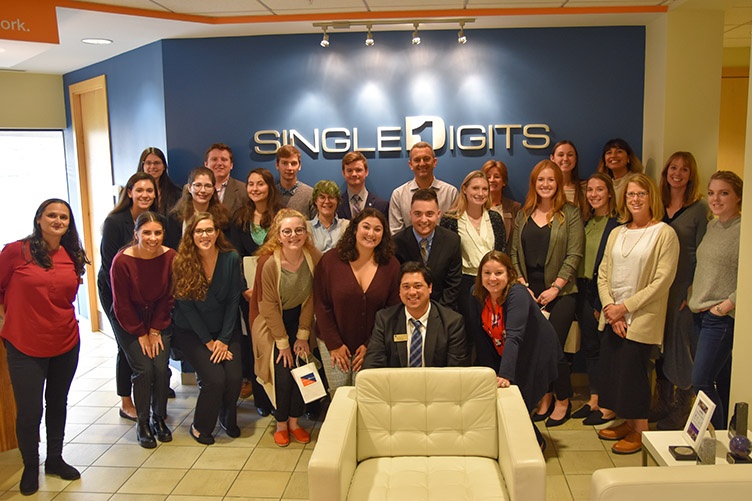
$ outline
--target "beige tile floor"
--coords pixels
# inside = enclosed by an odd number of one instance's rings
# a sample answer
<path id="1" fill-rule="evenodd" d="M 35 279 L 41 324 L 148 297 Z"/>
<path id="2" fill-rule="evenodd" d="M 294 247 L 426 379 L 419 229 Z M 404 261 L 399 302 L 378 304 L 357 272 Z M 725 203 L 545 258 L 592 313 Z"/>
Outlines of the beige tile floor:
<path id="1" fill-rule="evenodd" d="M 230 440 L 221 430 L 216 433 L 217 443 L 212 446 L 200 446 L 188 434 L 197 393 L 196 386 L 181 385 L 178 375 L 174 374 L 172 385 L 178 396 L 168 402 L 168 424 L 173 430 L 174 440 L 149 451 L 137 445 L 134 425 L 118 416 L 119 399 L 115 393 L 114 370 L 116 348 L 114 340 L 106 335 L 82 330 L 82 350 L 77 374 L 70 392 L 64 458 L 83 472 L 80 481 L 64 481 L 55 477 L 40 476 L 40 490 L 35 496 L 27 498 L 20 495 L 19 487 L 22 465 L 18 449 L 0 453 L 0 501 L 14 499 L 34 499 L 62 501 L 241 500 L 308 499 L 307 465 L 317 439 L 320 422 L 300 421 L 312 434 L 312 443 L 304 445 L 293 442 L 286 448 L 278 448 L 273 441 L 273 418 L 259 417 L 251 400 L 239 402 L 238 419 L 242 434 L 240 438 Z M 547 465 L 547 496 L 549 500 L 588 500 L 590 477 L 595 469 L 640 464 L 641 455 L 615 456 L 610 450 L 611 443 L 598 440 L 594 426 L 582 426 L 581 420 L 571 420 L 560 427 L 551 429 L 541 428 L 549 443 L 545 454 Z M 44 461 L 45 444 L 41 443 L 40 453 Z M 573 407 L 578 408 L 580 402 L 574 400 Z"/>

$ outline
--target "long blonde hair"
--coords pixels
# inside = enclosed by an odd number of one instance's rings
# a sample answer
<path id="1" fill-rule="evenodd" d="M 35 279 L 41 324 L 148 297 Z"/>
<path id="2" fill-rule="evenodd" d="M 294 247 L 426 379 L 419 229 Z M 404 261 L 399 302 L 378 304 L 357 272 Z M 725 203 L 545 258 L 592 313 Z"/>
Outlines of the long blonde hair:
<path id="1" fill-rule="evenodd" d="M 464 191 L 473 179 L 480 178 L 484 180 L 489 188 L 486 202 L 483 207 L 486 210 L 490 210 L 491 204 L 490 184 L 486 175 L 482 170 L 474 170 L 467 174 L 462 183 L 457 198 L 450 208 L 446 215 L 453 218 L 459 218 L 467 211 L 467 196 Z"/>

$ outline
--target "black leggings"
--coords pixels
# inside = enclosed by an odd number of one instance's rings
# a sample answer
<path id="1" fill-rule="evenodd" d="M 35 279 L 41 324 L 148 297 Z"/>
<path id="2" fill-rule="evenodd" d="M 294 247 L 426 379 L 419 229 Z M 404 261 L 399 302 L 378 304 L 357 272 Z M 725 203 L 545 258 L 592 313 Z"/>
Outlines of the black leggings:
<path id="1" fill-rule="evenodd" d="M 291 372 L 291 368 L 285 368 L 283 359 L 276 363 L 276 359 L 279 354 L 279 350 L 274 346 L 274 353 L 275 361 L 274 368 L 276 405 L 275 417 L 278 422 L 286 422 L 290 417 L 297 418 L 301 416 L 305 410 L 305 404 L 299 389 L 292 376 Z M 291 349 L 293 348 L 296 338 L 299 322 L 301 307 L 300 306 L 283 311 L 283 320 L 286 332 L 287 333 Z M 293 365 L 295 361 L 295 356 L 293 352 Z"/>
<path id="2" fill-rule="evenodd" d="M 34 465 L 39 463 L 39 430 L 43 409 L 42 397 L 44 392 L 45 421 L 47 436 L 47 459 L 60 457 L 62 452 L 67 411 L 67 397 L 78 363 L 80 343 L 66 353 L 57 356 L 46 358 L 29 356 L 16 349 L 9 341 L 5 340 L 4 344 L 6 349 L 9 372 L 17 407 L 16 424 L 16 434 L 24 465 Z"/>

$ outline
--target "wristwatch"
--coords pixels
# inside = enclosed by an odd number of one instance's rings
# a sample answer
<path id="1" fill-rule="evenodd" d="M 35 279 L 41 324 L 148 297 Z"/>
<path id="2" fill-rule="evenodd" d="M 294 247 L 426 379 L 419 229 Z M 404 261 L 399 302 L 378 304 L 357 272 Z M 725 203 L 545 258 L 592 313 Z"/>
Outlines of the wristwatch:
<path id="1" fill-rule="evenodd" d="M 551 285 L 551 287 L 555 288 L 560 292 L 562 291 L 562 287 L 561 287 L 554 281 Z"/>

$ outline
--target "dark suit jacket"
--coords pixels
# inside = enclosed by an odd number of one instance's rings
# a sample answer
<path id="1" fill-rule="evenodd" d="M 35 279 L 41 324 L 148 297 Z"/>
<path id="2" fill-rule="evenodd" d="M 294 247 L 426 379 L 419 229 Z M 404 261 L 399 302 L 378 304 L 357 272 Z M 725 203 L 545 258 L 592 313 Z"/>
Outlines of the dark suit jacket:
<path id="1" fill-rule="evenodd" d="M 131 242 L 134 237 L 134 221 L 130 210 L 128 209 L 114 214 L 108 215 L 103 224 L 102 231 L 102 238 L 100 244 L 100 253 L 101 267 L 98 273 L 97 284 L 99 291 L 99 296 L 105 312 L 109 313 L 113 301 L 111 287 L 110 270 L 113 259 L 120 249 Z"/>
<path id="2" fill-rule="evenodd" d="M 469 366 L 469 358 L 463 318 L 459 314 L 432 301 L 427 324 L 424 347 L 424 366 L 431 367 Z M 394 342 L 394 334 L 405 334 L 406 322 L 405 308 L 402 303 L 380 310 L 376 315 L 374 329 L 369 343 L 362 368 L 408 367 L 407 342 Z"/>
<path id="3" fill-rule="evenodd" d="M 243 203 L 248 197 L 246 186 L 246 183 L 231 177 L 225 190 L 224 198 L 222 203 L 228 210 L 230 215 L 235 213 L 235 212 Z"/>
<path id="4" fill-rule="evenodd" d="M 384 215 L 388 223 L 389 202 L 375 195 L 373 192 L 369 191 L 365 203 L 364 208 L 372 207 L 380 211 Z M 346 219 L 352 219 L 352 215 L 348 197 L 347 187 L 345 186 L 342 190 L 341 199 L 337 211 L 337 216 Z"/>
<path id="5" fill-rule="evenodd" d="M 461 245 L 459 235 L 449 230 L 436 226 L 433 241 L 426 265 L 430 270 L 433 279 L 431 299 L 447 307 L 455 309 L 460 287 L 462 276 Z M 395 244 L 395 255 L 401 264 L 410 261 L 421 262 L 421 257 L 419 244 L 415 237 L 412 226 L 408 226 L 392 237 Z"/>

